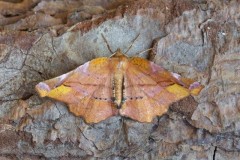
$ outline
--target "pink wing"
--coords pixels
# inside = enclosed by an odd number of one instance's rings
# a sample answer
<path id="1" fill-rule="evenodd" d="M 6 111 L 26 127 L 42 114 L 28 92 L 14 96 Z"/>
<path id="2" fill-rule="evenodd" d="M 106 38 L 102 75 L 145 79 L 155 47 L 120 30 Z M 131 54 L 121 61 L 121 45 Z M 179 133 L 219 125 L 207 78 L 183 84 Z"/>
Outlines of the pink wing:
<path id="1" fill-rule="evenodd" d="M 81 116 L 89 123 L 96 123 L 103 120 L 107 119 L 107 118 L 117 114 L 118 112 L 115 108 L 111 98 L 112 96 L 112 80 L 111 82 L 112 72 L 111 67 L 108 58 L 98 58 L 86 63 L 74 70 L 68 73 L 58 77 L 39 83 L 36 87 L 36 89 L 42 97 L 46 96 L 66 103 L 68 106 L 70 111 L 76 115 Z"/>
<path id="2" fill-rule="evenodd" d="M 169 105 L 174 102 L 190 95 L 191 90 L 188 88 L 189 84 L 182 82 L 181 79 L 178 79 L 171 73 L 153 63 L 141 58 L 131 58 L 128 63 L 124 79 L 124 86 L 125 88 L 124 93 L 125 102 L 124 102 L 120 111 L 120 114 L 142 122 L 151 122 L 154 117 L 159 116 L 163 114 L 168 111 Z"/>

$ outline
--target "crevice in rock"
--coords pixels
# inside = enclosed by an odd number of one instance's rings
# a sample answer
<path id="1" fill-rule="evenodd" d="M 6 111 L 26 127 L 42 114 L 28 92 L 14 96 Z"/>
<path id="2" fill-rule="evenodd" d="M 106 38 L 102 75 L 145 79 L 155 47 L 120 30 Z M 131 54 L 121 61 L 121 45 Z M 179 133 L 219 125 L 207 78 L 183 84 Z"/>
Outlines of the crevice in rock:
<path id="1" fill-rule="evenodd" d="M 217 146 L 215 146 L 213 156 L 213 160 L 215 160 L 216 156 Z"/>
<path id="2" fill-rule="evenodd" d="M 22 97 L 21 100 L 26 100 L 30 98 L 30 97 L 34 95 L 34 94 L 27 92 L 25 92 Z"/>
<path id="3" fill-rule="evenodd" d="M 95 142 L 88 138 L 87 137 L 81 129 L 79 127 L 79 130 L 84 138 L 90 142 L 94 148 L 95 149 L 98 151 L 99 150 L 95 143 Z"/>
<path id="4" fill-rule="evenodd" d="M 124 118 L 122 118 L 122 130 L 124 135 L 124 139 L 127 145 L 129 146 L 130 144 L 128 137 L 128 129 L 127 125 L 124 121 Z"/>

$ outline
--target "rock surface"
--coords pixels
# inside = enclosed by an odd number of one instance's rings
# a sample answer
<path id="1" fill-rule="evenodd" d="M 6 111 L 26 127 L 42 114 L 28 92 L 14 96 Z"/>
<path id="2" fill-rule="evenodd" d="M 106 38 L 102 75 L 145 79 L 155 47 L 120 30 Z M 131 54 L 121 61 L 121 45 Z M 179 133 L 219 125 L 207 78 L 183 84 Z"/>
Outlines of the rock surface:
<path id="1" fill-rule="evenodd" d="M 240 143 L 240 40 L 240 4 L 236 1 L 222 1 L 218 0 L 206 1 L 196 1 L 182 0 L 178 1 L 158 0 L 146 0 L 132 1 L 128 0 L 99 1 L 95 0 L 87 1 L 20 0 L 12 0 L 10 1 L 0 1 L 0 159 L 91 159 L 95 158 L 104 159 L 239 159 Z M 156 118 L 153 123 L 141 123 L 122 117 L 116 116 L 97 124 L 86 124 L 80 117 L 76 117 L 69 112 L 64 104 L 45 98 L 39 98 L 33 87 L 39 82 L 61 75 L 94 58 L 111 55 L 100 34 L 105 36 L 112 50 L 119 48 L 125 51 L 135 37 L 141 34 L 128 53 L 129 56 L 141 56 L 149 59 L 169 70 L 199 81 L 205 86 L 200 95 L 195 97 L 189 97 L 172 105 L 167 114 Z M 137 53 L 152 47 L 154 52 L 137 55 Z"/>

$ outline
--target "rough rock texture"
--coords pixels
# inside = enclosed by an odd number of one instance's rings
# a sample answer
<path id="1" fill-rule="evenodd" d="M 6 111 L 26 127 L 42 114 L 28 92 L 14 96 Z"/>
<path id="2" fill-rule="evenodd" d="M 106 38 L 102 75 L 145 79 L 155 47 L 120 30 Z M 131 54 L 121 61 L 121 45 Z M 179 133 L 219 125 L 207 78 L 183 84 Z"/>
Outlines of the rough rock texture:
<path id="1" fill-rule="evenodd" d="M 0 159 L 95 159 L 196 159 L 239 159 L 240 143 L 240 22 L 240 5 L 238 1 L 198 0 L 193 1 L 187 0 L 141 0 L 137 1 L 117 0 L 108 1 L 90 0 L 77 1 L 31 0 L 18 0 L 4 1 L 0 0 Z M 168 113 L 155 119 L 153 123 L 141 123 L 122 117 L 113 117 L 97 124 L 86 124 L 80 117 L 76 117 L 69 112 L 64 104 L 48 99 L 40 99 L 34 90 L 34 86 L 39 82 L 61 75 L 94 58 L 102 56 L 111 56 L 102 38 L 101 33 L 106 37 L 113 51 L 119 48 L 125 51 L 135 37 L 141 34 L 127 55 L 146 57 L 169 70 L 199 81 L 206 86 L 198 97 L 189 97 L 172 105 Z M 155 49 L 150 53 L 136 54 L 151 47 Z"/>

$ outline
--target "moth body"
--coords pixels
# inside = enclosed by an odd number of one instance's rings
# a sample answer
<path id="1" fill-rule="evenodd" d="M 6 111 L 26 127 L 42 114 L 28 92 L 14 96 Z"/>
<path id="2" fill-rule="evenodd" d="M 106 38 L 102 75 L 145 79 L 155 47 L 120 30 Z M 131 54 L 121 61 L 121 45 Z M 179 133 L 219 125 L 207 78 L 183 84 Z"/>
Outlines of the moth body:
<path id="1" fill-rule="evenodd" d="M 124 74 L 126 67 L 125 68 L 126 64 L 127 58 L 119 49 L 110 57 L 114 63 L 113 64 L 114 71 L 113 80 L 113 84 L 114 98 L 114 102 L 118 109 L 120 109 L 122 104 L 123 99 L 124 83 Z"/>

